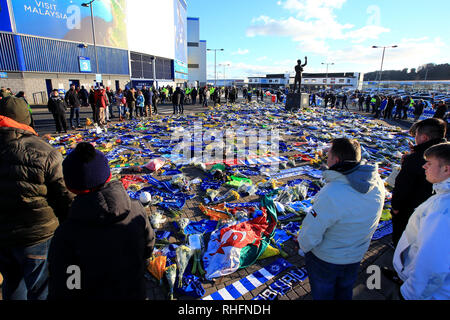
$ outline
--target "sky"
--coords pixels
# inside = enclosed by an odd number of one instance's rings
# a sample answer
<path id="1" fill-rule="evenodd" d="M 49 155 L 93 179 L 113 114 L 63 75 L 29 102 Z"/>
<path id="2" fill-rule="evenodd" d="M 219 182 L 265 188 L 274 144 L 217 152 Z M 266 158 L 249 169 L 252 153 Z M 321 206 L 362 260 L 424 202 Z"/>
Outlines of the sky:
<path id="1" fill-rule="evenodd" d="M 399 47 L 386 49 L 383 70 L 398 70 L 416 68 L 427 63 L 449 63 L 450 35 L 450 0 L 250 0 L 188 0 L 188 17 L 200 17 L 200 38 L 207 41 L 207 47 L 213 49 L 223 48 L 224 52 L 217 52 L 217 77 L 230 79 L 251 76 L 259 76 L 272 73 L 292 73 L 299 58 L 304 62 L 304 57 L 308 56 L 308 64 L 305 68 L 305 72 L 326 72 L 326 66 L 321 63 L 335 63 L 329 66 L 329 72 L 367 72 L 380 70 L 383 50 L 371 47 L 396 45 Z M 208 79 L 214 79 L 214 52 L 208 52 Z"/>

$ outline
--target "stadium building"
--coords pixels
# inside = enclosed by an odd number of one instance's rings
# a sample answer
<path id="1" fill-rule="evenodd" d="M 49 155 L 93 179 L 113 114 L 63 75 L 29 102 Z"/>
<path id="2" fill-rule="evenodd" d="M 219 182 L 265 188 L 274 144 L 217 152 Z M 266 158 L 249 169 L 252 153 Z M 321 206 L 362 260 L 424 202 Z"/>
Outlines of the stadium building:
<path id="1" fill-rule="evenodd" d="M 25 91 L 31 104 L 45 104 L 52 89 L 68 90 L 71 84 L 88 87 L 98 84 L 114 89 L 145 84 L 152 84 L 155 79 L 158 85 L 171 84 L 181 84 L 188 81 L 187 32 L 187 4 L 185 0 L 93 0 L 57 0 L 47 1 L 21 0 L 0 0 L 0 86 L 12 88 L 13 92 Z"/>
<path id="2" fill-rule="evenodd" d="M 195 85 L 202 86 L 206 85 L 207 79 L 207 68 L 206 64 L 207 58 L 207 45 L 205 40 L 200 40 L 200 22 L 199 18 L 189 17 L 187 18 L 188 28 L 188 44 L 187 42 L 188 50 L 188 67 L 189 81 L 190 85 Z"/>

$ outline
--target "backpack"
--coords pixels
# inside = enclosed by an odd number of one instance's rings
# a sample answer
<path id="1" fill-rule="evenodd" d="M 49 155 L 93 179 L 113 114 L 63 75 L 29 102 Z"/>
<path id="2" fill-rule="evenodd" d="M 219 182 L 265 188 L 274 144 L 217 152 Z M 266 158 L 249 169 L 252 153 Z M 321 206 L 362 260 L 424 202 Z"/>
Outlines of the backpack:
<path id="1" fill-rule="evenodd" d="M 126 105 L 127 101 L 126 97 L 124 95 L 121 100 L 121 103 L 124 105 Z"/>

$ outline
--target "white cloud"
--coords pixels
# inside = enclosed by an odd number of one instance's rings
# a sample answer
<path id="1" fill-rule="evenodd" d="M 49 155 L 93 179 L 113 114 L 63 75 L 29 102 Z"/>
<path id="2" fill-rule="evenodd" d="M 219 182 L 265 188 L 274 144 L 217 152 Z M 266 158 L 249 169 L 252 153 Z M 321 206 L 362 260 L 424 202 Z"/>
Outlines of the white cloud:
<path id="1" fill-rule="evenodd" d="M 444 63 L 448 62 L 448 58 L 445 54 L 447 51 L 446 44 L 440 38 L 428 39 L 430 38 L 410 39 L 405 38 L 394 44 L 399 46 L 396 48 L 390 48 L 386 49 L 383 70 L 396 70 L 406 68 L 416 68 L 421 65 L 429 62 L 438 63 Z M 357 66 L 358 69 L 365 72 L 378 70 L 380 68 L 382 55 L 382 49 L 374 49 L 370 46 L 366 46 L 357 44 L 345 49 L 328 51 L 329 56 L 332 57 L 332 62 L 336 63 L 338 69 L 340 64 L 351 64 Z"/>
<path id="2" fill-rule="evenodd" d="M 249 53 L 250 51 L 247 49 L 240 49 L 240 47 L 237 51 L 232 53 L 232 55 L 245 55 Z"/>
<path id="3" fill-rule="evenodd" d="M 354 25 L 346 23 L 342 24 L 338 22 L 335 11 L 341 8 L 347 0 L 284 0 L 277 3 L 285 9 L 292 11 L 293 16 L 282 19 L 274 19 L 267 16 L 261 16 L 253 19 L 251 26 L 247 28 L 246 33 L 248 37 L 263 36 L 280 36 L 289 37 L 294 41 L 299 43 L 298 49 L 313 53 L 322 54 L 330 49 L 327 42 L 331 40 L 350 40 L 354 43 L 361 43 L 367 40 L 378 39 L 381 34 L 391 31 L 387 28 L 375 25 L 369 25 L 356 29 Z"/>

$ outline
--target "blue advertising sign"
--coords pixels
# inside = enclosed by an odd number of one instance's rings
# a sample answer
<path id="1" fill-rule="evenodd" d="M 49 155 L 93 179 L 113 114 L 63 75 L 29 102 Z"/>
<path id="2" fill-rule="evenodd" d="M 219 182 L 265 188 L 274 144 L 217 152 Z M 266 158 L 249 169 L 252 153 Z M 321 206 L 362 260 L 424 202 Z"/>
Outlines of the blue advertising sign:
<path id="1" fill-rule="evenodd" d="M 188 59 L 187 48 L 187 5 L 185 0 L 174 0 L 174 8 L 175 8 L 174 12 L 175 16 L 175 60 L 179 60 L 184 63 L 187 63 Z"/>
<path id="2" fill-rule="evenodd" d="M 12 32 L 11 23 L 8 6 L 7 1 L 8 0 L 0 0 L 0 31 Z"/>
<path id="3" fill-rule="evenodd" d="M 82 7 L 81 4 L 87 2 L 86 0 L 53 0 L 49 1 L 27 0 L 15 0 L 11 2 L 15 20 L 16 28 L 18 33 L 58 39 L 75 41 L 85 43 L 93 43 L 92 29 L 91 24 L 91 12 L 89 7 Z M 96 34 L 96 38 L 97 44 L 111 47 L 127 49 L 128 45 L 126 21 L 126 0 L 104 0 L 92 2 Z M 3 8 L 3 3 L 7 0 L 0 0 Z"/>
<path id="4" fill-rule="evenodd" d="M 174 62 L 174 67 L 175 79 L 182 79 L 187 80 L 188 78 L 188 65 L 185 63 L 179 60 L 175 59 Z"/>
<path id="5" fill-rule="evenodd" d="M 8 76 L 7 72 L 0 72 L 0 78 L 8 78 Z"/>
<path id="6" fill-rule="evenodd" d="M 86 57 L 81 57 L 80 55 L 79 60 L 80 72 L 87 73 L 88 73 L 92 72 L 91 65 L 91 63 L 90 58 Z"/>

